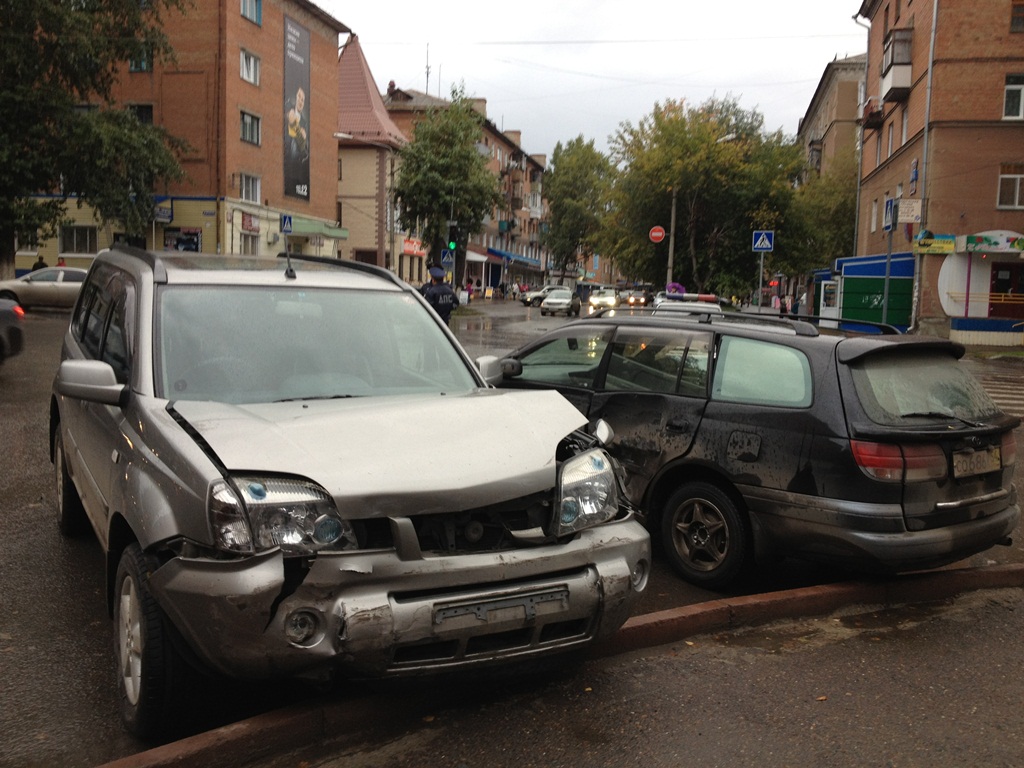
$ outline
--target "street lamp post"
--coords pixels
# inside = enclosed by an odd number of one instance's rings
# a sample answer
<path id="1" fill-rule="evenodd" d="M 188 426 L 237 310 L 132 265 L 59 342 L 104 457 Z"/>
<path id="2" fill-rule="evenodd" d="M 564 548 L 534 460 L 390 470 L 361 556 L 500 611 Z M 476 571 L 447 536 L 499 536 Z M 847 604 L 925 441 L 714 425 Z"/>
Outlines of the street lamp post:
<path id="1" fill-rule="evenodd" d="M 669 238 L 666 283 L 666 291 L 668 285 L 674 282 L 673 275 L 674 247 L 675 243 L 677 190 L 674 186 L 672 189 Z"/>

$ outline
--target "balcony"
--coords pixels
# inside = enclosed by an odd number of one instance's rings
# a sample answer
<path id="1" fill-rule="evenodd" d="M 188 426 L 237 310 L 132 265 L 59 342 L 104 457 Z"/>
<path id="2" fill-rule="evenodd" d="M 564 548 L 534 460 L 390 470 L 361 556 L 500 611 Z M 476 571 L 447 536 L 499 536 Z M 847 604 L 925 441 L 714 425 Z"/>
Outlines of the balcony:
<path id="1" fill-rule="evenodd" d="M 880 100 L 876 98 L 868 98 L 859 108 L 860 113 L 858 121 L 864 129 L 880 129 L 884 123 L 884 115 L 883 106 Z"/>
<path id="2" fill-rule="evenodd" d="M 885 41 L 883 55 L 881 86 L 881 95 L 883 100 L 887 102 L 896 102 L 905 100 L 909 95 L 912 84 L 912 60 L 911 56 L 913 33 L 913 29 L 895 29 L 890 32 Z"/>

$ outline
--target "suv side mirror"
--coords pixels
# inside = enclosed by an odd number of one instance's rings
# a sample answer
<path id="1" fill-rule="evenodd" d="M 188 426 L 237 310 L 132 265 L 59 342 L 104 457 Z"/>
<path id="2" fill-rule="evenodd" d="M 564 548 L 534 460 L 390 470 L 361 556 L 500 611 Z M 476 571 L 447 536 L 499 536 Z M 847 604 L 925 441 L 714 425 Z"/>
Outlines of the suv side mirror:
<path id="1" fill-rule="evenodd" d="M 125 400 L 128 390 L 127 386 L 118 383 L 112 366 L 104 362 L 93 360 L 64 360 L 60 365 L 56 380 L 56 390 L 63 396 L 109 405 L 122 406 Z"/>

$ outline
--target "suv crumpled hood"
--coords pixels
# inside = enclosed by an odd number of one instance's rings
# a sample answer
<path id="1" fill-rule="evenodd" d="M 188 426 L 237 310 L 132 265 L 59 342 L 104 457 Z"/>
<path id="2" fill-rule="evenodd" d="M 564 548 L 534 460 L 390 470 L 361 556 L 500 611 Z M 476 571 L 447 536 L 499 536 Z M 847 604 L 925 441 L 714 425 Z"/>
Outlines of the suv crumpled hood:
<path id="1" fill-rule="evenodd" d="M 552 487 L 556 479 L 555 451 L 560 440 L 587 422 L 584 416 L 556 391 L 480 390 L 462 395 L 428 395 L 317 400 L 251 405 L 238 405 L 201 401 L 177 401 L 171 405 L 191 426 L 230 473 L 291 475 L 307 478 L 324 487 L 334 497 L 344 515 L 354 517 L 424 513 L 468 509 L 513 498 Z"/>

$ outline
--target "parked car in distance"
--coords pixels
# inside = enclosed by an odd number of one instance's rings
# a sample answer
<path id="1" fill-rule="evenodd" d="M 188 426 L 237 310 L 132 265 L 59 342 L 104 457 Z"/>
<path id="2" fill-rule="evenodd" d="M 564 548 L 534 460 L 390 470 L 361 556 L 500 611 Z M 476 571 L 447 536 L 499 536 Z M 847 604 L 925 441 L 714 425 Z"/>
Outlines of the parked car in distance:
<path id="1" fill-rule="evenodd" d="M 577 294 L 565 288 L 561 288 L 549 292 L 540 305 L 542 315 L 566 314 L 566 316 L 579 316 L 581 308 L 581 299 Z"/>
<path id="2" fill-rule="evenodd" d="M 324 682 L 335 676 L 405 677 L 546 660 L 580 652 L 620 628 L 645 588 L 650 567 L 650 539 L 625 497 L 620 468 L 602 447 L 611 434 L 588 421 L 557 392 L 503 392 L 486 386 L 499 361 L 485 358 L 477 369 L 419 292 L 384 269 L 346 261 L 155 253 L 119 245 L 98 255 L 69 322 L 50 405 L 50 454 L 54 465 L 58 528 L 68 536 L 93 529 L 104 551 L 122 720 L 140 738 L 166 733 L 186 706 L 192 667 L 231 678 L 305 677 Z M 537 421 L 528 431 L 507 429 L 527 412 Z M 474 429 L 449 429 L 446 425 L 464 422 Z"/>
<path id="3" fill-rule="evenodd" d="M 630 307 L 643 307 L 647 306 L 648 298 L 648 294 L 644 291 L 633 291 L 628 294 L 628 303 Z"/>
<path id="4" fill-rule="evenodd" d="M 551 291 L 565 288 L 565 286 L 557 285 L 546 285 L 539 289 L 528 291 L 520 295 L 520 300 L 524 306 L 532 306 L 539 307 L 544 299 Z"/>
<path id="5" fill-rule="evenodd" d="M 23 322 L 24 310 L 17 302 L 7 299 L 0 299 L 0 363 L 22 351 L 24 344 Z"/>
<path id="6" fill-rule="evenodd" d="M 613 308 L 619 306 L 619 297 L 618 292 L 614 289 L 599 289 L 591 292 L 589 300 L 592 309 Z"/>
<path id="7" fill-rule="evenodd" d="M 42 268 L 13 279 L 0 281 L 0 298 L 16 301 L 26 308 L 39 307 L 68 308 L 74 305 L 88 270 L 74 267 L 60 266 Z"/>
<path id="8" fill-rule="evenodd" d="M 661 312 L 594 316 L 552 330 L 504 360 L 501 388 L 555 388 L 591 419 L 604 419 L 616 433 L 609 449 L 626 471 L 626 490 L 675 569 L 690 582 L 709 588 L 724 588 L 748 572 L 753 565 L 790 555 L 884 574 L 939 567 L 1008 541 L 1020 518 L 1017 490 L 1012 482 L 1019 419 L 1002 412 L 959 361 L 965 347 L 947 340 L 899 335 L 819 334 L 816 326 L 803 321 L 733 314 Z"/>

